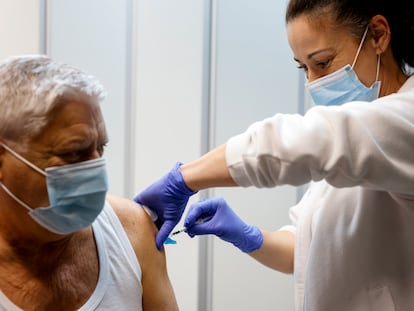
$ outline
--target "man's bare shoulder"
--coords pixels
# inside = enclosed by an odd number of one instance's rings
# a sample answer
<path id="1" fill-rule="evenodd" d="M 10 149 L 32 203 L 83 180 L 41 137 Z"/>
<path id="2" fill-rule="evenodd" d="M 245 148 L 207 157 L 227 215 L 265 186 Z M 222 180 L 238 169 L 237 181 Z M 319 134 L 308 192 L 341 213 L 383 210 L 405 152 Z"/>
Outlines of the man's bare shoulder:
<path id="1" fill-rule="evenodd" d="M 158 251 L 155 241 L 155 237 L 158 231 L 150 216 L 147 213 L 142 206 L 130 200 L 112 195 L 107 197 L 107 200 L 112 206 L 124 227 L 133 246 L 142 271 L 143 301 L 143 306 L 145 310 L 172 310 L 176 311 L 179 310 L 172 286 L 168 275 L 164 248 Z"/>
<path id="2" fill-rule="evenodd" d="M 157 229 L 151 218 L 140 205 L 133 201 L 116 195 L 108 195 L 107 200 L 119 218 L 121 223 L 124 228 L 135 251 L 138 252 L 139 250 L 143 251 L 144 248 L 156 248 L 155 243 L 155 236 L 157 232 Z"/>

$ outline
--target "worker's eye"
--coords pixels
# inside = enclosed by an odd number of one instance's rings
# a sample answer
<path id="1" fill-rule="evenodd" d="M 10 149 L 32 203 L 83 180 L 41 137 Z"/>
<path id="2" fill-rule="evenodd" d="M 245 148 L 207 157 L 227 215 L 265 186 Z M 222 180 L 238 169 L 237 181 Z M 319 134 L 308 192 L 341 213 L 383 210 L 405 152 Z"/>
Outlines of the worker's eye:
<path id="1" fill-rule="evenodd" d="M 303 64 L 299 64 L 297 67 L 297 68 L 302 70 L 306 73 L 308 71 L 308 67 L 307 66 Z"/>
<path id="2" fill-rule="evenodd" d="M 325 61 L 320 61 L 316 63 L 316 66 L 320 69 L 325 69 L 329 66 L 330 62 L 330 60 L 323 60 Z"/>

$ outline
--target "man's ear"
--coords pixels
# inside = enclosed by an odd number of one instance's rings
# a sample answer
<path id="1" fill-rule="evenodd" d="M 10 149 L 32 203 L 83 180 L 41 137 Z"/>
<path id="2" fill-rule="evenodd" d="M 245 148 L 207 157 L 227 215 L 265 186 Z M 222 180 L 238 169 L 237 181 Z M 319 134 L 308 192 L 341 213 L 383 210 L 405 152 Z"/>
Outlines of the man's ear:
<path id="1" fill-rule="evenodd" d="M 378 55 L 383 53 L 388 47 L 390 43 L 391 37 L 391 33 L 389 25 L 387 19 L 382 15 L 376 15 L 371 18 L 369 25 L 370 35 L 371 42 Z"/>

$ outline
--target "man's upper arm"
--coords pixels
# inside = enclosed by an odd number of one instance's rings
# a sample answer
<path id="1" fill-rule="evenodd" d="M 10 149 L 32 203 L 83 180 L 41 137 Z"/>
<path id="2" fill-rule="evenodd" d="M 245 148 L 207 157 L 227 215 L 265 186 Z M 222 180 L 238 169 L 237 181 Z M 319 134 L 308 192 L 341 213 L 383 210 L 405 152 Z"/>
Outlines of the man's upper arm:
<path id="1" fill-rule="evenodd" d="M 141 206 L 134 202 L 120 197 L 108 196 L 108 200 L 113 207 L 121 222 L 126 232 L 135 252 L 142 270 L 143 302 L 143 309 L 146 311 L 171 311 L 179 310 L 177 304 L 173 289 L 170 282 L 167 270 L 165 254 L 164 250 L 157 250 L 155 242 L 155 237 L 158 230 L 151 219 Z"/>

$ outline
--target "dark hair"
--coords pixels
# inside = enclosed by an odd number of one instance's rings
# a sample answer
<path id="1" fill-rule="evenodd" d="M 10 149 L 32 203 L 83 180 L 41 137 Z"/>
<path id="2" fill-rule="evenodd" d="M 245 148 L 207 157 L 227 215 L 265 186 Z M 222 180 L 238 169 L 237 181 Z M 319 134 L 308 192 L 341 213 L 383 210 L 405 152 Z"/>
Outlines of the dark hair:
<path id="1" fill-rule="evenodd" d="M 360 38 L 371 18 L 376 15 L 382 15 L 387 19 L 391 30 L 391 48 L 394 56 L 401 69 L 406 73 L 410 71 L 409 67 L 414 68 L 414 45 L 412 41 L 414 37 L 414 0 L 405 1 L 375 0 L 290 0 L 287 6 L 285 19 L 287 23 L 302 14 L 317 15 L 331 12 L 334 13 L 335 23 L 340 26 L 347 26 L 351 32 Z"/>

